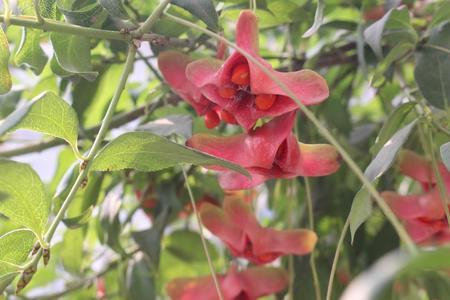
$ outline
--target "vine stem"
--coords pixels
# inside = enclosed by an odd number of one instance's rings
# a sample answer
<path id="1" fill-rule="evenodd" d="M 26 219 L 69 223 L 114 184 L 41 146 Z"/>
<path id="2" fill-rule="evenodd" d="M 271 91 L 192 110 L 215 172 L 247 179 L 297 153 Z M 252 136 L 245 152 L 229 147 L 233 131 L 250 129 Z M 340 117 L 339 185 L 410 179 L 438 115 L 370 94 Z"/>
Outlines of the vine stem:
<path id="1" fill-rule="evenodd" d="M 132 70 L 137 50 L 136 46 L 134 44 L 130 43 L 128 50 L 127 56 L 123 71 L 117 87 L 103 119 L 99 131 L 87 156 L 86 161 L 80 163 L 80 172 L 68 195 L 65 199 L 60 209 L 51 224 L 45 236 L 45 242 L 50 243 L 55 231 L 65 214 L 65 213 L 73 200 L 78 190 L 85 182 L 93 159 L 99 150 L 110 125 L 118 102 L 127 82 L 128 77 Z M 169 4 L 165 1 L 159 4 L 159 5 L 149 17 L 148 19 L 155 19 L 154 15 L 160 16 L 165 7 Z M 151 25 L 146 27 L 146 29 L 140 32 L 144 33 L 151 29 Z M 37 256 L 42 255 L 42 247 L 39 252 Z M 83 163 L 87 162 L 87 164 L 83 167 Z M 43 245 L 44 247 L 48 245 Z"/>
<path id="2" fill-rule="evenodd" d="M 137 48 L 133 45 L 129 45 L 128 53 L 123 72 L 118 85 L 102 122 L 102 124 L 86 159 L 88 162 L 86 166 L 80 172 L 75 182 L 52 223 L 51 224 L 45 236 L 45 242 L 50 243 L 57 227 L 64 216 L 66 211 L 75 197 L 75 195 L 86 179 L 89 171 L 92 160 L 97 153 L 105 136 L 110 124 L 116 107 L 124 88 L 128 77 L 132 69 Z"/>
<path id="3" fill-rule="evenodd" d="M 78 35 L 87 37 L 92 38 L 114 40 L 130 41 L 132 39 L 128 34 L 124 34 L 118 31 L 105 30 L 101 29 L 91 28 L 66 23 L 49 19 L 42 19 L 45 21 L 41 24 L 35 16 L 9 16 L 9 24 L 14 25 L 33 28 L 40 29 L 45 31 L 58 32 L 62 33 Z M 0 17 L 0 22 L 6 22 L 7 20 L 2 14 Z"/>
<path id="4" fill-rule="evenodd" d="M 302 111 L 315 126 L 319 132 L 329 143 L 333 145 L 355 175 L 359 178 L 362 183 L 368 190 L 396 231 L 401 240 L 405 243 L 407 250 L 412 254 L 417 254 L 417 250 L 416 247 L 409 236 L 388 205 L 384 201 L 378 192 L 371 183 L 364 175 L 362 171 L 347 152 L 333 136 L 329 130 L 324 126 L 321 123 L 316 117 L 287 86 L 274 75 L 272 73 L 269 69 L 262 64 L 249 53 L 240 47 L 221 36 L 192 22 L 174 16 L 166 12 L 165 15 L 172 21 L 199 31 L 211 37 L 222 41 L 237 51 L 253 63 L 285 92 L 287 96 L 294 100 Z"/>
<path id="5" fill-rule="evenodd" d="M 154 25 L 158 20 L 163 13 L 163 12 L 169 4 L 170 4 L 171 0 L 163 0 L 153 11 L 150 17 L 135 31 L 131 33 L 132 35 L 137 34 L 137 38 L 141 36 L 145 33 L 149 32 Z"/>
<path id="6" fill-rule="evenodd" d="M 340 253 L 346 234 L 347 234 L 350 223 L 350 217 L 347 217 L 346 221 L 340 235 L 338 243 L 336 249 L 329 278 L 326 297 L 326 300 L 331 300 L 332 294 L 333 285 L 336 271 Z"/>
<path id="7" fill-rule="evenodd" d="M 199 227 L 199 231 L 204 252 L 206 256 L 210 271 L 216 290 L 218 296 L 220 300 L 224 300 L 223 294 L 218 280 L 216 274 L 206 242 L 203 232 L 203 226 L 199 215 L 193 195 L 190 185 L 188 181 L 188 177 L 185 169 L 183 165 L 182 170 L 185 182 L 185 183 L 193 210 L 194 214 L 195 214 L 197 223 Z"/>
<path id="8" fill-rule="evenodd" d="M 315 227 L 314 223 L 313 204 L 311 190 L 310 182 L 308 178 L 304 177 L 305 188 L 306 196 L 306 201 L 308 213 L 309 227 L 313 232 Z M 320 287 L 320 283 L 317 271 L 317 269 L 314 255 L 315 253 L 313 250 L 310 255 L 310 264 L 313 280 L 314 287 L 316 296 L 316 300 L 321 300 L 322 298 Z"/>

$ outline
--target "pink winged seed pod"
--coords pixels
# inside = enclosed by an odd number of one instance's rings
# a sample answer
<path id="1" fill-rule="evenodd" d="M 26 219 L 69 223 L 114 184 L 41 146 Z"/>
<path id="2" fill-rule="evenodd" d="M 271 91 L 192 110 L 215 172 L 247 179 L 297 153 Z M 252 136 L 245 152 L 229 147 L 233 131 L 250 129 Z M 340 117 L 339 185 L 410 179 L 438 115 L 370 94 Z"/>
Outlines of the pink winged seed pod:
<path id="1" fill-rule="evenodd" d="M 196 149 L 238 164 L 247 169 L 252 177 L 250 178 L 232 171 L 219 169 L 219 183 L 223 189 L 228 190 L 248 189 L 256 186 L 269 179 L 276 178 L 291 178 L 299 176 L 324 176 L 334 173 L 340 166 L 338 153 L 333 146 L 326 144 L 304 144 L 299 142 L 291 130 L 295 120 L 295 112 L 291 112 L 284 115 L 277 117 L 260 127 L 238 135 L 227 137 L 223 137 L 204 134 L 197 134 L 187 141 L 187 145 Z"/>
<path id="2" fill-rule="evenodd" d="M 225 300 L 255 300 L 267 295 L 273 294 L 283 290 L 288 286 L 288 275 L 286 271 L 282 269 L 273 267 L 255 267 L 247 269 L 243 271 L 238 272 L 234 266 L 226 274 L 217 276 Z M 169 296 L 172 300 L 219 300 L 213 280 L 211 276 L 204 276 L 195 278 L 178 278 L 171 281 L 167 284 L 166 289 Z"/>
<path id="3" fill-rule="evenodd" d="M 446 217 L 439 190 L 436 184 L 436 179 L 430 162 L 421 156 L 409 150 L 403 150 L 400 156 L 399 165 L 400 171 L 405 175 L 417 181 L 422 185 L 423 193 L 408 195 L 401 195 L 392 191 L 386 191 L 382 193 L 383 198 L 390 206 L 399 219 L 404 221 L 407 230 L 413 240 L 419 244 L 442 244 L 450 242 L 450 231 Z M 450 192 L 450 173 L 441 162 L 439 165 L 439 171 L 444 181 L 448 196 Z"/>
<path id="4" fill-rule="evenodd" d="M 281 256 L 294 254 L 295 255 L 305 255 L 313 251 L 317 241 L 317 236 L 313 231 L 305 229 L 277 230 L 262 227 L 254 215 L 249 204 L 239 198 L 231 196 L 232 197 L 225 197 L 223 208 L 207 203 L 203 204 L 200 210 L 200 217 L 205 227 L 224 242 L 235 257 L 243 257 L 255 264 L 265 264 L 271 262 Z"/>
<path id="5" fill-rule="evenodd" d="M 248 131 L 254 126 L 257 120 L 263 117 L 276 117 L 295 110 L 299 108 L 294 101 L 287 96 L 285 92 L 251 61 L 236 51 L 224 61 L 214 58 L 206 58 L 194 61 L 180 53 L 172 51 L 166 53 L 162 53 L 159 58 L 159 66 L 164 77 L 174 91 L 192 105 L 199 115 L 205 115 L 206 123 L 211 128 L 218 125 L 220 120 L 233 124 L 237 123 Z M 279 72 L 273 69 L 269 63 L 259 56 L 258 27 L 256 15 L 252 11 L 244 10 L 240 15 L 236 30 L 236 44 L 251 55 L 267 68 L 275 76 L 293 91 L 296 96 L 306 105 L 318 104 L 327 98 L 329 94 L 327 83 L 321 76 L 310 70 L 302 70 L 294 72 Z M 207 121 L 214 118 L 215 122 Z"/>

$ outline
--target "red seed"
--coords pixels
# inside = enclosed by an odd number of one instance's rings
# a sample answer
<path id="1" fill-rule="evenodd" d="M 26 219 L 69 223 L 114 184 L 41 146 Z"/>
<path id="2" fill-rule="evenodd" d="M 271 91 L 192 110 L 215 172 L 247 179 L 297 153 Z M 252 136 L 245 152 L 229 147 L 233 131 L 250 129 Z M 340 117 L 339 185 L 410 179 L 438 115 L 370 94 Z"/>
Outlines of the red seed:
<path id="1" fill-rule="evenodd" d="M 234 89 L 230 87 L 222 87 L 220 88 L 219 89 L 219 95 L 224 98 L 228 98 L 226 99 L 232 98 L 236 95 L 237 91 Z"/>
<path id="2" fill-rule="evenodd" d="M 220 119 L 226 123 L 231 124 L 237 124 L 237 122 L 234 116 L 229 112 L 225 110 L 221 110 L 220 112 L 219 110 L 219 115 Z"/>
<path id="3" fill-rule="evenodd" d="M 256 96 L 255 101 L 256 107 L 260 110 L 264 111 L 270 109 L 273 105 L 277 97 L 276 95 L 270 94 L 261 94 Z"/>
<path id="4" fill-rule="evenodd" d="M 204 119 L 205 123 L 205 126 L 209 129 L 211 129 L 216 127 L 220 124 L 220 120 L 218 114 L 213 110 L 212 110 L 207 113 L 206 114 Z"/>
<path id="5" fill-rule="evenodd" d="M 250 83 L 250 72 L 249 67 L 247 63 L 243 63 L 238 65 L 233 69 L 231 77 L 231 82 L 238 85 L 249 85 Z"/>

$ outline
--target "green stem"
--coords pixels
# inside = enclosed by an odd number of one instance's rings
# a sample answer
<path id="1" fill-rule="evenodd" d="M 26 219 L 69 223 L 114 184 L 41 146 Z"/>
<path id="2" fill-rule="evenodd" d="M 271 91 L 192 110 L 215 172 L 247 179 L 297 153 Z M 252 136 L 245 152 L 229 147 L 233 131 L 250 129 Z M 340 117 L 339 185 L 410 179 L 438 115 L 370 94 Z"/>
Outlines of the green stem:
<path id="1" fill-rule="evenodd" d="M 145 33 L 149 32 L 154 25 L 158 20 L 167 6 L 170 4 L 171 0 L 163 0 L 153 11 L 151 16 L 135 31 L 131 33 L 133 36 L 137 36 L 139 37 L 143 35 Z"/>
<path id="2" fill-rule="evenodd" d="M 346 235 L 347 234 L 350 223 L 350 219 L 348 216 L 347 219 L 342 230 L 336 249 L 333 261 L 327 288 L 326 300 L 331 300 L 333 287 L 334 280 L 337 267 L 339 259 L 340 252 Z"/>
<path id="3" fill-rule="evenodd" d="M 43 19 L 45 23 L 40 23 L 36 17 L 32 16 L 11 16 L 9 19 L 10 24 L 20 26 L 33 28 L 40 29 L 46 31 L 57 32 L 77 35 L 92 38 L 112 40 L 117 40 L 130 41 L 131 37 L 127 34 L 124 34 L 118 31 L 114 31 L 91 28 L 66 23 L 49 19 Z M 4 16 L 0 16 L 0 22 L 6 21 Z"/>
<path id="4" fill-rule="evenodd" d="M 91 160 L 96 154 L 101 145 L 114 115 L 115 109 L 122 93 L 125 87 L 128 77 L 132 70 L 137 49 L 131 45 L 129 47 L 128 53 L 123 72 L 118 85 L 116 89 L 107 111 L 104 117 L 103 121 L 96 138 L 87 157 L 87 160 Z"/>
<path id="5" fill-rule="evenodd" d="M 164 14 L 171 20 L 182 25 L 195 29 L 211 37 L 222 41 L 237 51 L 258 67 L 265 74 L 279 86 L 282 91 L 286 93 L 287 96 L 294 100 L 309 120 L 313 123 L 320 133 L 328 142 L 334 146 L 352 171 L 360 180 L 363 184 L 366 187 L 396 231 L 401 240 L 404 242 L 409 252 L 413 254 L 417 254 L 417 249 L 409 236 L 388 205 L 384 201 L 372 184 L 364 175 L 362 171 L 359 167 L 326 127 L 322 125 L 318 119 L 285 84 L 276 77 L 267 67 L 262 64 L 249 53 L 240 47 L 221 36 L 211 31 L 201 27 L 196 24 L 166 13 Z"/>
<path id="6" fill-rule="evenodd" d="M 306 197 L 306 201 L 308 213 L 309 227 L 313 232 L 314 230 L 314 222 L 313 205 L 311 191 L 310 183 L 308 178 L 304 177 Z M 319 279 L 315 260 L 315 253 L 313 250 L 310 255 L 310 265 L 313 278 L 313 282 L 316 296 L 316 300 L 321 300 L 322 298 Z"/>
<path id="7" fill-rule="evenodd" d="M 46 242 L 50 243 L 57 227 L 63 218 L 65 213 L 75 197 L 78 190 L 86 179 L 89 171 L 92 160 L 97 153 L 102 143 L 111 122 L 114 112 L 123 90 L 124 90 L 127 79 L 132 69 L 136 52 L 136 48 L 131 44 L 129 47 L 126 63 L 118 85 L 115 91 L 113 98 L 110 103 L 108 109 L 102 122 L 102 124 L 87 157 L 88 164 L 80 172 L 75 182 L 57 214 L 50 226 L 46 234 Z"/>
<path id="8" fill-rule="evenodd" d="M 210 271 L 216 290 L 218 296 L 220 300 L 224 300 L 223 294 L 218 280 L 216 274 L 206 242 L 203 232 L 203 227 L 196 205 L 191 188 L 188 181 L 188 177 L 186 171 L 184 167 L 182 167 L 183 176 L 184 176 L 185 183 L 193 210 L 196 217 L 197 223 L 199 227 L 199 231 L 204 252 L 206 256 Z"/>

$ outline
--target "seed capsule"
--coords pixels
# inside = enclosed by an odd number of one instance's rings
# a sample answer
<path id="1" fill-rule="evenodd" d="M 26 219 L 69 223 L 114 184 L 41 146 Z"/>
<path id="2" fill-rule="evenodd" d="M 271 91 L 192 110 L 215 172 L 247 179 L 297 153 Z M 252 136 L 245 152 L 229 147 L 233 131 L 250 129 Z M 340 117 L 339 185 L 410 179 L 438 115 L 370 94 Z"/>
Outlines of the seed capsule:
<path id="1" fill-rule="evenodd" d="M 228 98 L 226 99 L 232 98 L 236 95 L 237 91 L 234 89 L 230 87 L 222 87 L 220 88 L 219 89 L 219 95 L 224 98 Z"/>
<path id="2" fill-rule="evenodd" d="M 207 113 L 206 114 L 204 119 L 205 123 L 205 126 L 209 129 L 210 129 L 214 128 L 220 124 L 220 120 L 218 114 L 214 111 L 212 110 Z"/>
<path id="3" fill-rule="evenodd" d="M 249 85 L 250 83 L 250 72 L 249 67 L 247 63 L 243 63 L 238 65 L 233 69 L 231 78 L 231 82 L 238 85 Z"/>
<path id="4" fill-rule="evenodd" d="M 270 94 L 260 94 L 255 97 L 255 104 L 258 109 L 264 111 L 270 109 L 273 105 L 277 97 L 276 95 Z"/>
<path id="5" fill-rule="evenodd" d="M 221 110 L 219 113 L 219 115 L 220 119 L 226 123 L 231 124 L 237 124 L 237 122 L 234 116 L 229 112 L 225 110 Z"/>

